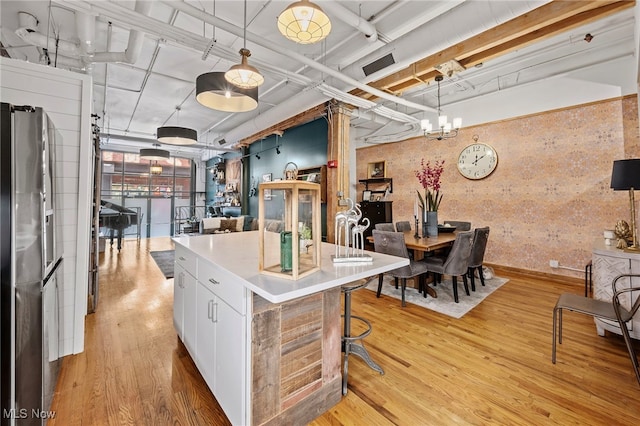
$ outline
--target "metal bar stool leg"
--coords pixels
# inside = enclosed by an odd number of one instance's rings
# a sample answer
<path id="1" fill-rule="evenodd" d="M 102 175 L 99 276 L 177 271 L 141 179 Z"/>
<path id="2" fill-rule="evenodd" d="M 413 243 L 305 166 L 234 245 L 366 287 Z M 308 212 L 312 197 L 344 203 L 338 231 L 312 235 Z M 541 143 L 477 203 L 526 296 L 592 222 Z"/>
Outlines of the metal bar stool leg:
<path id="1" fill-rule="evenodd" d="M 341 288 L 344 293 L 344 315 L 342 315 L 344 319 L 344 330 L 342 338 L 342 350 L 344 353 L 342 391 L 343 395 L 347 395 L 348 367 L 349 354 L 357 355 L 365 361 L 369 367 L 383 375 L 385 371 L 376 363 L 372 360 L 368 352 L 361 341 L 371 333 L 372 329 L 371 324 L 367 319 L 357 316 L 351 314 L 351 294 L 353 291 L 364 287 L 368 283 L 353 285 L 346 285 Z M 364 332 L 356 336 L 351 336 L 351 319 L 355 319 L 362 322 L 366 328 Z"/>

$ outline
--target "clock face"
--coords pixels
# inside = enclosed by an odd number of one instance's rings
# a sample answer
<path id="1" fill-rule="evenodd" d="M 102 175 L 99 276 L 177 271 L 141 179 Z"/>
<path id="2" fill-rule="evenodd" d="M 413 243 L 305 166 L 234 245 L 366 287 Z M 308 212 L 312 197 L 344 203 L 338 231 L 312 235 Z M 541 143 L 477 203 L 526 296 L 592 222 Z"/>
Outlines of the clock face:
<path id="1" fill-rule="evenodd" d="M 458 170 L 466 178 L 475 180 L 484 178 L 491 174 L 497 166 L 498 160 L 496 151 L 489 145 L 482 143 L 473 143 L 463 149 L 459 155 L 458 162 Z"/>

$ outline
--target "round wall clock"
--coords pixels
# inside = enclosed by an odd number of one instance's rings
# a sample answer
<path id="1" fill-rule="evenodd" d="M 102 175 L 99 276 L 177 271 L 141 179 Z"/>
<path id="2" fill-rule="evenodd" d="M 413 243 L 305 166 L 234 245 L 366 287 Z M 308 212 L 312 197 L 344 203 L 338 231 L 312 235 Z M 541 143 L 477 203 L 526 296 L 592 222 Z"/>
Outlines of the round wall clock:
<path id="1" fill-rule="evenodd" d="M 490 175 L 497 167 L 498 159 L 496 151 L 489 145 L 477 142 L 477 137 L 474 137 L 474 143 L 464 148 L 460 153 L 458 159 L 458 170 L 466 178 L 474 180 L 482 179 Z"/>

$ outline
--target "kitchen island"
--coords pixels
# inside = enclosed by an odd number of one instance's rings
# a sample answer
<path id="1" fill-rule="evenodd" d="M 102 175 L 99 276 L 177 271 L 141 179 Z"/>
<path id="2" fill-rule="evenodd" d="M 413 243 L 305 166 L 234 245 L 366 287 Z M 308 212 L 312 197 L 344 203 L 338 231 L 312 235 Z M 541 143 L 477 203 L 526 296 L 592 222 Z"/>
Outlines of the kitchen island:
<path id="1" fill-rule="evenodd" d="M 258 273 L 258 231 L 175 238 L 174 324 L 177 332 L 209 387 L 233 425 L 305 424 L 328 410 L 341 399 L 341 319 L 340 286 L 348 283 L 407 265 L 408 259 L 372 253 L 373 262 L 334 265 L 331 258 L 336 246 L 323 242 L 320 271 L 295 281 L 265 275 Z"/>

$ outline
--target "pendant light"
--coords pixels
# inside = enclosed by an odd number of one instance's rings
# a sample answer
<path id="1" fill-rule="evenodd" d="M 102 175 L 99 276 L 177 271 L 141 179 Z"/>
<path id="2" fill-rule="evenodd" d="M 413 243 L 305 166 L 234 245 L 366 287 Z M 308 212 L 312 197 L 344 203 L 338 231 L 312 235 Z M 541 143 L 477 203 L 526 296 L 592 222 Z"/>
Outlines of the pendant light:
<path id="1" fill-rule="evenodd" d="M 163 168 L 162 170 L 162 166 L 157 163 L 157 161 L 154 161 L 150 166 L 150 174 L 153 175 L 158 175 L 162 174 Z"/>
<path id="2" fill-rule="evenodd" d="M 318 42 L 327 37 L 331 30 L 331 23 L 329 18 L 319 6 L 307 0 L 303 0 L 290 4 L 278 17 L 278 29 L 286 38 L 300 44 L 310 44 Z"/>
<path id="3" fill-rule="evenodd" d="M 192 129 L 178 126 L 164 126 L 157 128 L 157 138 L 160 142 L 173 145 L 192 145 L 197 143 L 197 131 Z M 180 107 L 177 105 L 176 110 L 177 121 L 179 125 L 179 117 Z"/>
<path id="4" fill-rule="evenodd" d="M 245 0 L 244 3 L 244 26 L 243 47 L 239 52 L 241 56 L 241 63 L 233 66 L 225 73 L 226 80 L 235 85 L 241 88 L 246 89 L 256 88 L 264 83 L 264 78 L 256 68 L 248 64 L 247 59 L 251 54 L 249 50 L 246 47 L 246 29 L 247 1 Z"/>
<path id="5" fill-rule="evenodd" d="M 198 76 L 196 80 L 196 100 L 202 105 L 215 110 L 230 112 L 243 112 L 250 111 L 256 108 L 258 104 L 258 87 L 246 89 L 235 86 L 226 80 L 224 72 L 210 72 Z"/>
<path id="6" fill-rule="evenodd" d="M 154 148 L 146 148 L 140 150 L 139 155 L 141 159 L 152 160 L 162 160 L 170 158 L 170 152 L 166 150 L 158 149 L 160 144 L 153 144 Z"/>

